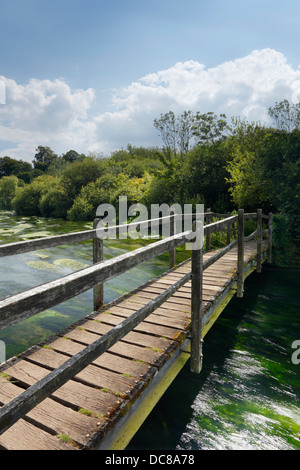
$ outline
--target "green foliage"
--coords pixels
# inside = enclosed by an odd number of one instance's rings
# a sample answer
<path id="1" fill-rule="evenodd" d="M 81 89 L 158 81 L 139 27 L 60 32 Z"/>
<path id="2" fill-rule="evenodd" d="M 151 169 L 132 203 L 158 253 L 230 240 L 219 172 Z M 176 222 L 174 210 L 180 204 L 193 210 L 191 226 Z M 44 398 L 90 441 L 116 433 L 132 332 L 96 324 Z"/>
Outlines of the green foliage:
<path id="1" fill-rule="evenodd" d="M 97 180 L 100 176 L 104 174 L 106 167 L 106 163 L 102 160 L 96 160 L 92 157 L 86 157 L 81 161 L 77 161 L 67 166 L 64 170 L 61 177 L 61 183 L 63 187 L 68 195 L 71 201 L 80 193 L 81 189 L 89 183 Z"/>
<path id="2" fill-rule="evenodd" d="M 21 160 L 17 160 L 6 156 L 1 158 L 0 159 L 0 178 L 13 175 L 18 177 L 18 178 L 23 180 L 24 182 L 29 183 L 34 176 L 34 172 L 31 164 L 27 162 Z"/>
<path id="3" fill-rule="evenodd" d="M 237 207 L 247 210 L 251 210 L 260 207 L 264 201 L 269 201 L 270 197 L 270 193 L 268 191 L 268 181 L 264 185 L 259 177 L 261 173 L 260 163 L 253 152 L 245 151 L 242 152 L 239 148 L 236 148 L 231 161 L 227 163 L 227 168 L 229 175 L 231 176 L 225 179 L 230 183 L 229 191 Z"/>
<path id="4" fill-rule="evenodd" d="M 300 130 L 300 103 L 296 103 L 290 104 L 288 100 L 283 100 L 283 101 L 275 103 L 274 107 L 270 107 L 268 110 L 269 115 L 274 121 L 276 127 L 280 130 L 284 130 L 290 132 L 296 129 Z"/>
<path id="5" fill-rule="evenodd" d="M 287 215 L 280 213 L 282 214 L 276 214 L 273 218 L 273 248 L 272 250 L 273 262 L 278 265 L 283 266 L 294 264 L 295 248 L 294 242 L 291 235 L 290 227 L 290 223 L 289 219 Z"/>
<path id="6" fill-rule="evenodd" d="M 192 129 L 194 137 L 195 135 L 197 145 L 204 143 L 210 142 L 212 143 L 225 138 L 225 134 L 228 128 L 227 119 L 225 114 L 220 114 L 219 117 L 212 112 L 204 113 L 197 112 L 195 117 L 194 122 Z"/>
<path id="7" fill-rule="evenodd" d="M 60 181 L 57 177 L 56 183 L 50 186 L 46 192 L 41 194 L 39 204 L 39 208 L 42 216 L 45 217 L 63 218 L 65 217 L 70 204 L 70 201 L 68 196 L 64 189 L 60 185 Z"/>
<path id="8" fill-rule="evenodd" d="M 146 175 L 142 178 L 130 177 L 122 173 L 116 176 L 109 174 L 103 176 L 83 187 L 79 195 L 75 198 L 74 203 L 68 213 L 68 220 L 91 220 L 95 219 L 97 207 L 101 204 L 108 203 L 116 207 L 118 206 L 120 196 L 126 196 L 128 205 L 129 206 L 135 203 L 142 201 L 148 189 L 151 179 L 150 175 Z"/>
<path id="9" fill-rule="evenodd" d="M 57 155 L 49 147 L 39 146 L 36 150 L 37 153 L 35 154 L 33 162 L 34 168 L 43 171 L 41 172 L 45 172 L 52 163 L 57 159 Z"/>
<path id="10" fill-rule="evenodd" d="M 29 216 L 36 215 L 41 216 L 40 205 L 40 199 L 43 194 L 47 192 L 53 182 L 53 177 L 46 175 L 43 176 L 40 176 L 33 180 L 33 182 L 23 187 L 18 189 L 14 198 L 12 201 L 12 208 L 16 211 L 17 215 L 24 215 Z"/>
<path id="11" fill-rule="evenodd" d="M 11 203 L 13 199 L 15 196 L 17 189 L 19 185 L 19 180 L 16 176 L 12 175 L 10 176 L 5 176 L 0 179 L 0 208 L 3 209 L 9 209 L 13 208 Z"/>
<path id="12" fill-rule="evenodd" d="M 186 111 L 176 117 L 173 111 L 169 111 L 168 113 L 162 114 L 159 119 L 154 119 L 154 126 L 159 132 L 164 144 L 164 152 L 169 155 L 172 154 L 177 156 L 178 151 L 181 158 L 188 153 L 193 134 L 194 117 L 191 111 Z"/>
<path id="13" fill-rule="evenodd" d="M 126 150 L 122 149 L 114 152 L 108 161 L 109 171 L 115 174 L 124 173 L 131 177 L 143 177 L 144 173 L 156 174 L 165 167 L 161 161 L 160 162 L 159 150 L 155 148 L 151 148 L 147 149 L 139 146 L 139 148 L 128 145 Z"/>
<path id="14" fill-rule="evenodd" d="M 193 148 L 188 155 L 182 169 L 183 177 L 183 184 L 185 191 L 184 199 L 188 200 L 193 199 L 197 199 L 204 203 L 205 207 L 209 207 L 218 212 L 226 212 L 232 208 L 228 191 L 229 185 L 226 178 L 229 176 L 228 170 L 225 168 L 226 164 L 231 157 L 228 153 L 226 146 L 222 141 L 212 143 L 208 143 Z"/>
<path id="15" fill-rule="evenodd" d="M 120 196 L 126 196 L 128 205 L 140 202 L 150 208 L 150 204 L 193 204 L 202 203 L 216 212 L 227 213 L 241 207 L 248 211 L 256 211 L 260 206 L 264 213 L 274 212 L 274 248 L 275 258 L 279 264 L 286 264 L 292 257 L 300 243 L 300 140 L 299 119 L 300 105 L 290 105 L 286 99 L 268 110 L 278 128 L 266 127 L 256 122 L 249 122 L 233 116 L 230 126 L 224 114 L 205 113 L 186 111 L 176 116 L 171 110 L 154 121 L 154 126 L 160 133 L 163 143 L 162 149 L 130 146 L 114 152 L 108 157 L 86 156 L 71 150 L 59 157 L 48 147 L 38 146 L 32 165 L 6 156 L 0 159 L 0 204 L 3 209 L 12 208 L 20 215 L 41 215 L 45 217 L 61 217 L 73 220 L 93 220 L 100 204 L 109 203 L 117 207 Z M 247 222 L 245 231 L 250 233 L 256 228 Z M 224 235 L 219 239 L 212 237 L 216 244 L 225 243 Z"/>

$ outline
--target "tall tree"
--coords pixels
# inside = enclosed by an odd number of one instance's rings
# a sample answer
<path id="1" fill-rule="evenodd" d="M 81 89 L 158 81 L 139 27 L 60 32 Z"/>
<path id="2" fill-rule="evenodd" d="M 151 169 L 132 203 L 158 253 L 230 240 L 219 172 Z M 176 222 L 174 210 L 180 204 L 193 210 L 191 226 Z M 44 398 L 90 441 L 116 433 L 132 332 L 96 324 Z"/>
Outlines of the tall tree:
<path id="1" fill-rule="evenodd" d="M 191 111 L 185 111 L 177 117 L 172 110 L 167 113 L 161 114 L 160 118 L 154 120 L 154 126 L 159 132 L 164 144 L 164 149 L 168 156 L 174 155 L 175 157 L 179 153 L 182 158 L 184 156 L 189 152 L 190 144 L 193 134 L 192 130 L 194 121 L 194 117 Z"/>
<path id="2" fill-rule="evenodd" d="M 218 116 L 212 112 L 203 113 L 197 112 L 192 130 L 198 145 L 207 142 L 212 143 L 216 141 L 225 137 L 228 128 L 226 114 L 220 114 L 218 118 Z"/>
<path id="3" fill-rule="evenodd" d="M 269 107 L 268 112 L 269 116 L 274 120 L 275 125 L 279 130 L 283 130 L 289 132 L 296 130 L 300 130 L 300 102 L 296 104 L 290 104 L 288 100 L 284 98 L 284 100 L 280 102 L 276 102 L 274 107 Z"/>
<path id="4" fill-rule="evenodd" d="M 67 162 L 72 163 L 78 161 L 82 161 L 85 157 L 85 155 L 81 154 L 80 154 L 74 150 L 69 150 L 69 151 L 62 155 L 62 159 Z"/>
<path id="5" fill-rule="evenodd" d="M 57 157 L 57 156 L 51 148 L 46 146 L 39 146 L 36 150 L 36 154 L 35 154 L 33 162 L 34 168 L 42 171 L 45 172 L 48 168 L 54 161 Z"/>

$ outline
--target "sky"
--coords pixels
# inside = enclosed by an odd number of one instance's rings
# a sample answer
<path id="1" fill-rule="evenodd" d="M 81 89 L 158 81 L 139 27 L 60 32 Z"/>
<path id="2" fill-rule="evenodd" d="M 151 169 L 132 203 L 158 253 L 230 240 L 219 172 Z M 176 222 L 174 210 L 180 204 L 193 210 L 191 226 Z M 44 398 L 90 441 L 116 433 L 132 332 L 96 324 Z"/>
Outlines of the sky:
<path id="1" fill-rule="evenodd" d="M 59 156 L 72 149 L 85 154 L 94 153 L 105 156 L 128 145 L 149 147 L 162 145 L 161 139 L 153 125 L 154 119 L 171 110 L 176 114 L 186 111 L 224 113 L 229 117 L 238 116 L 249 121 L 269 122 L 268 108 L 285 98 L 294 104 L 300 100 L 300 0 L 150 0 L 0 0 L 0 157 L 6 156 L 32 162 L 37 146 L 50 146 Z"/>

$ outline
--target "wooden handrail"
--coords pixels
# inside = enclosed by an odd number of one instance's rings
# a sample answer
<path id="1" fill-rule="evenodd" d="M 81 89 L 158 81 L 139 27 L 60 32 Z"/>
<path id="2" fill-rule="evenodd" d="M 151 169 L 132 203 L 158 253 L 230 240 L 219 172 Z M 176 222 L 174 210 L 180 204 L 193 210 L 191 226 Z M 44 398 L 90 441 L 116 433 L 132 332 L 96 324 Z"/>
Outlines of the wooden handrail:
<path id="1" fill-rule="evenodd" d="M 52 247 L 62 245 L 84 241 L 97 238 L 97 234 L 100 230 L 95 227 L 89 230 L 58 235 L 39 238 L 33 240 L 29 240 L 10 243 L 0 245 L 0 257 L 9 256 Z M 125 224 L 110 226 L 102 231 L 109 229 L 112 233 L 115 231 L 117 235 L 125 229 L 129 230 L 138 226 L 142 226 L 146 224 L 148 226 L 156 222 L 160 222 L 169 219 L 173 216 L 172 214 L 167 216 L 136 222 L 130 222 Z M 175 214 L 175 217 L 185 217 L 196 216 L 195 214 Z M 206 214 L 198 213 L 197 215 L 204 215 Z"/>
<path id="2" fill-rule="evenodd" d="M 80 294 L 109 279 L 116 276 L 145 261 L 169 251 L 187 242 L 192 232 L 187 231 L 172 236 L 112 259 L 98 263 L 55 280 L 27 290 L 0 300 L 0 329 L 5 328 Z M 234 215 L 220 221 L 214 222 L 208 225 L 204 226 L 204 235 L 219 231 L 228 227 L 228 223 L 236 222 L 238 216 Z M 215 260 L 227 252 L 231 248 L 226 248 L 220 251 Z M 78 235 L 87 236 L 87 232 L 79 232 Z M 95 233 L 95 229 L 88 231 L 90 236 L 91 232 Z M 53 241 L 53 237 L 49 237 L 51 242 Z M 71 234 L 73 241 L 73 236 L 78 234 Z M 235 242 L 228 246 L 234 246 Z M 132 224 L 125 224 L 129 227 Z"/>
<path id="3" fill-rule="evenodd" d="M 97 229 L 95 228 L 89 230 L 39 238 L 33 240 L 29 240 L 10 243 L 0 245 L 0 257 L 15 255 L 56 246 L 79 242 L 97 238 Z M 207 213 L 173 214 L 162 217 L 136 222 L 132 222 L 125 224 L 117 225 L 109 227 L 109 230 L 116 231 L 116 236 L 121 231 L 125 229 L 129 230 L 138 226 L 142 226 L 146 224 L 148 226 L 156 222 L 160 222 L 169 219 L 173 216 L 176 218 L 181 218 L 192 217 L 203 215 L 204 217 L 208 215 L 215 215 L 216 213 L 211 212 Z M 228 221 L 228 217 L 221 222 Z M 248 215 L 252 215 L 256 217 L 256 213 Z M 207 227 L 211 224 L 204 226 Z M 222 215 L 221 213 L 216 215 Z"/>
<path id="4" fill-rule="evenodd" d="M 188 231 L 156 242 L 146 246 L 121 255 L 112 259 L 101 262 L 67 275 L 60 278 L 0 300 L 0 329 L 10 326 L 14 324 L 84 292 L 96 285 L 123 273 L 132 268 L 148 260 L 171 250 L 172 248 L 180 246 L 185 243 L 190 242 L 192 232 Z"/>
<path id="5" fill-rule="evenodd" d="M 204 236 L 228 227 L 228 224 L 239 220 L 239 237 L 224 248 L 220 250 L 203 263 L 202 246 L 192 252 L 192 270 L 165 291 L 101 337 L 65 362 L 60 366 L 5 405 L 0 408 L 0 435 L 17 421 L 23 417 L 39 403 L 54 392 L 69 380 L 73 379 L 77 374 L 133 329 L 188 281 L 192 280 L 192 323 L 191 327 L 192 335 L 193 366 L 196 372 L 200 372 L 202 361 L 201 343 L 202 313 L 201 307 L 202 295 L 202 272 L 238 244 L 240 251 L 245 240 L 251 239 L 256 236 L 260 237 L 259 244 L 264 232 L 272 233 L 272 214 L 268 214 L 269 226 L 268 231 L 262 231 L 261 224 L 249 237 L 244 237 L 243 228 L 245 218 L 256 217 L 261 220 L 262 216 L 261 211 L 256 214 L 244 214 L 243 210 L 239 210 L 239 214 L 204 226 Z M 50 282 L 9 297 L 0 301 L 0 328 L 6 327 L 81 293 L 106 280 L 118 275 L 139 264 L 163 253 L 171 250 L 191 240 L 191 235 L 195 235 L 195 231 L 188 231 L 173 235 L 167 238 L 109 260 L 105 261 Z M 238 257 L 238 277 L 244 258 Z M 93 238 L 96 231 L 90 229 L 89 236 L 93 231 Z M 81 235 L 86 236 L 87 232 L 79 232 Z M 238 283 L 244 282 L 241 277 Z"/>

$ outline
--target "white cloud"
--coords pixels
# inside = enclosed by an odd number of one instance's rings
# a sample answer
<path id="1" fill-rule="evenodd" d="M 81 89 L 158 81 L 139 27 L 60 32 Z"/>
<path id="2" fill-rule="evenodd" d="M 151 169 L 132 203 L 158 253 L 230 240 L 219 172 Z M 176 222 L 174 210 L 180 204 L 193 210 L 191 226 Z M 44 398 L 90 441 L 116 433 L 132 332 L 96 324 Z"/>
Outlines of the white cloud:
<path id="1" fill-rule="evenodd" d="M 225 113 L 229 116 L 239 116 L 264 123 L 268 118 L 267 109 L 276 102 L 286 98 L 291 101 L 299 95 L 300 69 L 294 69 L 280 52 L 271 49 L 255 50 L 245 57 L 223 63 L 213 68 L 208 68 L 194 60 L 177 63 L 171 68 L 150 74 L 132 83 L 128 87 L 114 91 L 108 111 L 90 116 L 90 109 L 96 95 L 92 89 L 72 91 L 63 80 L 32 80 L 26 85 L 19 85 L 15 81 L 1 77 L 6 83 L 6 104 L 0 106 L 0 139 L 14 143 L 16 147 L 5 150 L 6 154 L 31 161 L 37 145 L 48 145 L 59 154 L 72 148 L 81 152 L 95 151 L 107 154 L 117 148 L 124 147 L 129 143 L 142 146 L 160 145 L 161 141 L 153 125 L 153 119 L 172 109 L 176 114 L 186 110 L 205 112 Z"/>
<path id="2" fill-rule="evenodd" d="M 204 65 L 195 61 L 179 62 L 169 69 L 150 74 L 133 83 L 128 87 L 116 92 L 112 100 L 112 111 L 95 117 L 95 140 L 116 147 L 124 145 L 129 142 L 138 145 L 161 144 L 153 128 L 153 119 L 171 110 L 177 113 L 187 110 L 206 112 L 225 113 L 228 117 L 235 116 L 244 117 L 250 121 L 259 121 L 263 123 L 268 121 L 268 107 L 285 98 L 291 101 L 296 96 L 300 77 L 300 69 L 294 70 L 288 63 L 284 55 L 272 49 L 255 50 L 245 57 L 223 63 L 213 68 L 206 69 Z"/>
<path id="3" fill-rule="evenodd" d="M 49 145 L 55 150 L 69 144 L 69 149 L 81 144 L 83 128 L 88 125 L 87 120 L 88 111 L 95 97 L 93 89 L 71 91 L 70 87 L 62 80 L 57 79 L 53 81 L 32 79 L 25 85 L 17 84 L 15 80 L 0 77 L 5 84 L 6 104 L 0 107 L 0 140 L 7 141 L 17 145 L 1 152 L 10 156 L 31 161 L 38 145 Z"/>

